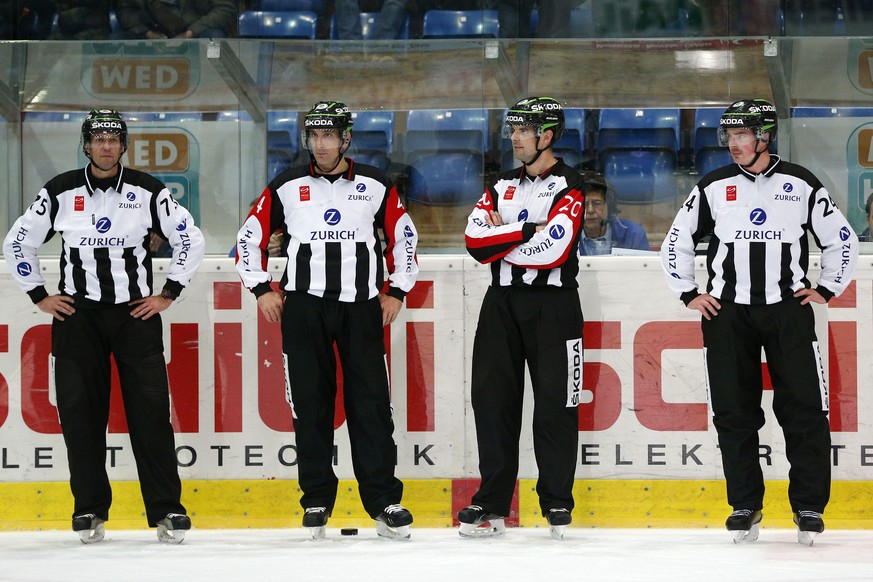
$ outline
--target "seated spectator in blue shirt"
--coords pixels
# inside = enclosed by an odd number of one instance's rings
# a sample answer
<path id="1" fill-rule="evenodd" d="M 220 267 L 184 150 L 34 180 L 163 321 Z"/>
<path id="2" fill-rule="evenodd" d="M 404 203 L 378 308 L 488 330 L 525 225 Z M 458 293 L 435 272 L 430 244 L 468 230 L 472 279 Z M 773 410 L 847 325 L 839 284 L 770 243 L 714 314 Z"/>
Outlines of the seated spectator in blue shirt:
<path id="1" fill-rule="evenodd" d="M 873 235 L 871 235 L 871 228 L 873 228 L 873 206 L 873 194 L 871 194 L 866 201 L 866 208 L 865 206 L 866 214 L 867 227 L 859 236 L 859 242 L 873 242 Z"/>
<path id="2" fill-rule="evenodd" d="M 608 186 L 603 175 L 595 172 L 584 172 L 583 176 L 585 183 L 585 210 L 583 228 L 579 249 L 580 255 L 599 255 L 612 254 L 614 248 L 633 249 L 651 251 L 645 229 L 633 221 L 617 218 L 618 210 L 614 195 L 610 195 Z"/>

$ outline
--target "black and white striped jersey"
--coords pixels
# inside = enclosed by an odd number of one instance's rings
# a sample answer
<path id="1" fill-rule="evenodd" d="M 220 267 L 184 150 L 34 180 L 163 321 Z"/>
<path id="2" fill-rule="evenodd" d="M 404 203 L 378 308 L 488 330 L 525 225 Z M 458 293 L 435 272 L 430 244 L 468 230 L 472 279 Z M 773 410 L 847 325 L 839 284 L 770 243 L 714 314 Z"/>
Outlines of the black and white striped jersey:
<path id="1" fill-rule="evenodd" d="M 699 293 L 694 274 L 695 247 L 706 235 L 711 234 L 707 252 L 708 281 L 707 292 L 716 298 L 741 304 L 757 305 L 778 303 L 802 288 L 813 287 L 807 276 L 809 261 L 809 233 L 821 251 L 821 270 L 816 289 L 827 299 L 841 293 L 851 281 L 857 261 L 859 246 L 857 237 L 821 182 L 807 169 L 774 156 L 770 165 L 762 174 L 752 174 L 736 164 L 717 169 L 703 177 L 692 190 L 667 233 L 661 248 L 661 260 L 670 289 L 687 304 Z"/>
<path id="2" fill-rule="evenodd" d="M 283 253 L 288 259 L 281 283 L 282 290 L 303 291 L 315 296 L 347 302 L 366 301 L 381 292 L 385 277 L 384 255 L 388 273 L 388 294 L 402 300 L 415 284 L 419 270 L 416 255 L 418 236 L 414 224 L 402 205 L 395 187 L 378 169 L 348 160 L 349 168 L 344 173 L 326 177 L 315 172 L 311 165 L 292 168 L 276 177 L 266 188 L 247 217 L 237 237 L 237 269 L 245 286 L 258 296 L 270 290 L 271 275 L 267 270 L 267 247 L 271 234 L 277 230 L 284 232 Z M 384 250 L 378 230 L 385 234 Z"/>
<path id="3" fill-rule="evenodd" d="M 62 239 L 61 264 L 59 291 L 63 294 L 104 304 L 119 304 L 152 295 L 152 269 L 149 251 L 150 231 L 168 240 L 173 250 L 165 287 L 176 295 L 188 284 L 201 263 L 205 249 L 205 241 L 188 210 L 178 204 L 164 185 L 148 174 L 119 165 L 118 175 L 110 179 L 95 180 L 88 167 L 63 173 L 48 182 L 28 209 L 14 224 L 4 241 L 3 250 L 8 267 L 17 284 L 37 303 L 48 295 L 37 254 L 38 248 L 59 232 Z"/>
<path id="4" fill-rule="evenodd" d="M 491 264 L 492 286 L 545 285 L 572 288 L 577 288 L 578 258 L 577 251 L 584 214 L 584 196 L 581 175 L 560 160 L 543 173 L 532 178 L 528 176 L 524 167 L 501 174 L 495 184 L 488 187 L 469 216 L 465 232 L 466 247 L 470 255 L 482 264 Z M 493 209 L 499 212 L 504 225 L 492 226 L 487 218 Z M 537 232 L 538 224 L 545 227 Z"/>

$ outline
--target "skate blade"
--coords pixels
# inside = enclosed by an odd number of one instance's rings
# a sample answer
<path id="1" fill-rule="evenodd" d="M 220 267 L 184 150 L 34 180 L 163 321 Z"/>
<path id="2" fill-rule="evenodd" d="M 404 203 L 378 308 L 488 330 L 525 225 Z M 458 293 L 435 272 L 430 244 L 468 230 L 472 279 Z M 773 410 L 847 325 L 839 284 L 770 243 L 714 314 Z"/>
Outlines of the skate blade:
<path id="1" fill-rule="evenodd" d="M 560 541 L 564 540 L 564 534 L 567 527 L 566 525 L 561 525 L 559 526 L 550 526 L 550 534 L 553 539 Z"/>
<path id="2" fill-rule="evenodd" d="M 493 537 L 499 536 L 505 533 L 505 528 L 504 519 L 495 519 L 478 524 L 474 524 L 460 523 L 459 534 L 462 537 L 470 538 Z"/>
<path id="3" fill-rule="evenodd" d="M 167 528 L 165 524 L 158 523 L 157 528 L 157 537 L 160 542 L 165 543 L 179 544 L 183 542 L 185 538 L 185 530 L 172 530 Z"/>
<path id="4" fill-rule="evenodd" d="M 98 523 L 94 529 L 86 530 L 82 530 L 77 532 L 83 544 L 90 544 L 99 542 L 103 540 L 105 535 L 105 531 L 103 523 Z"/>
<path id="5" fill-rule="evenodd" d="M 757 523 L 748 530 L 730 530 L 734 543 L 738 544 L 743 543 L 751 543 L 757 540 L 759 535 L 759 527 Z"/>
<path id="6" fill-rule="evenodd" d="M 805 546 L 812 546 L 818 533 L 813 531 L 802 531 L 798 530 L 798 543 Z"/>
<path id="7" fill-rule="evenodd" d="M 376 532 L 379 537 L 394 540 L 407 540 L 411 538 L 410 525 L 393 528 L 380 521 L 376 521 Z"/>
<path id="8" fill-rule="evenodd" d="M 326 538 L 326 526 L 319 526 L 317 527 L 312 527 L 308 528 L 310 532 L 311 536 L 313 540 L 318 540 Z"/>

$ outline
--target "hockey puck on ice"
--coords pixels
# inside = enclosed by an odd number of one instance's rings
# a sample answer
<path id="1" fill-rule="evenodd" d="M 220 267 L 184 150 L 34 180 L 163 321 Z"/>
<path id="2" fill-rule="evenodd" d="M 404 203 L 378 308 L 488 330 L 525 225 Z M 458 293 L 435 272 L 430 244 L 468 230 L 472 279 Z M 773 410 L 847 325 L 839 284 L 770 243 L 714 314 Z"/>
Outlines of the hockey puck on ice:
<path id="1" fill-rule="evenodd" d="M 342 528 L 340 531 L 341 535 L 346 536 L 351 536 L 358 535 L 358 529 L 356 528 Z"/>

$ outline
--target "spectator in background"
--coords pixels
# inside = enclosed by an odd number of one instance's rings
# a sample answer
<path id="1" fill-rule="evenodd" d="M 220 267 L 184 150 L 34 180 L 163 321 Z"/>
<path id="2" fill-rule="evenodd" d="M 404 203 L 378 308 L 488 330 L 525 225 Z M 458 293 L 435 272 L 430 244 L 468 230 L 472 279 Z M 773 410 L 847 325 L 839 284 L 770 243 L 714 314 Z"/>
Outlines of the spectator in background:
<path id="1" fill-rule="evenodd" d="M 57 26 L 51 33 L 49 40 L 108 40 L 111 29 L 109 15 L 111 7 L 110 0 L 55 0 L 57 15 Z"/>
<path id="2" fill-rule="evenodd" d="M 371 40 L 392 40 L 399 37 L 407 14 L 406 9 L 407 0 L 382 0 L 379 15 L 375 22 L 374 30 L 371 36 Z M 338 40 L 362 40 L 361 9 L 359 0 L 335 0 L 335 14 Z"/>
<path id="3" fill-rule="evenodd" d="M 55 11 L 54 3 L 50 0 L 0 0 L 0 39 L 17 40 L 37 40 L 46 39 L 51 31 L 52 22 Z"/>
<path id="4" fill-rule="evenodd" d="M 585 210 L 582 236 L 580 240 L 579 251 L 581 255 L 600 255 L 611 254 L 614 247 L 649 251 L 650 247 L 646 233 L 642 226 L 632 221 L 618 218 L 619 212 L 615 198 L 609 191 L 607 183 L 603 175 L 596 172 L 587 172 L 582 175 L 585 182 Z"/>
<path id="5" fill-rule="evenodd" d="M 873 215 L 871 205 L 873 205 L 873 193 L 867 198 L 865 209 L 866 215 L 867 227 L 859 236 L 859 242 L 873 242 L 873 235 L 871 235 L 871 229 L 873 229 Z"/>
<path id="6" fill-rule="evenodd" d="M 738 2 L 730 0 L 691 0 L 692 4 L 700 8 L 704 36 L 727 36 L 731 35 L 762 36 L 780 34 L 776 27 L 776 21 L 779 8 L 777 0 L 753 0 L 745 2 Z"/>
<path id="7" fill-rule="evenodd" d="M 580 2 L 576 0 L 498 0 L 497 5 L 499 25 L 499 35 L 503 38 L 529 38 L 534 36 L 530 29 L 531 15 L 535 3 L 537 6 L 538 20 L 536 37 L 545 38 L 567 38 L 571 37 L 570 20 L 572 8 Z"/>
<path id="8" fill-rule="evenodd" d="M 122 32 L 116 36 L 123 38 L 165 39 L 170 38 L 223 38 L 236 36 L 236 30 L 238 18 L 238 0 L 117 0 L 116 12 Z"/>

